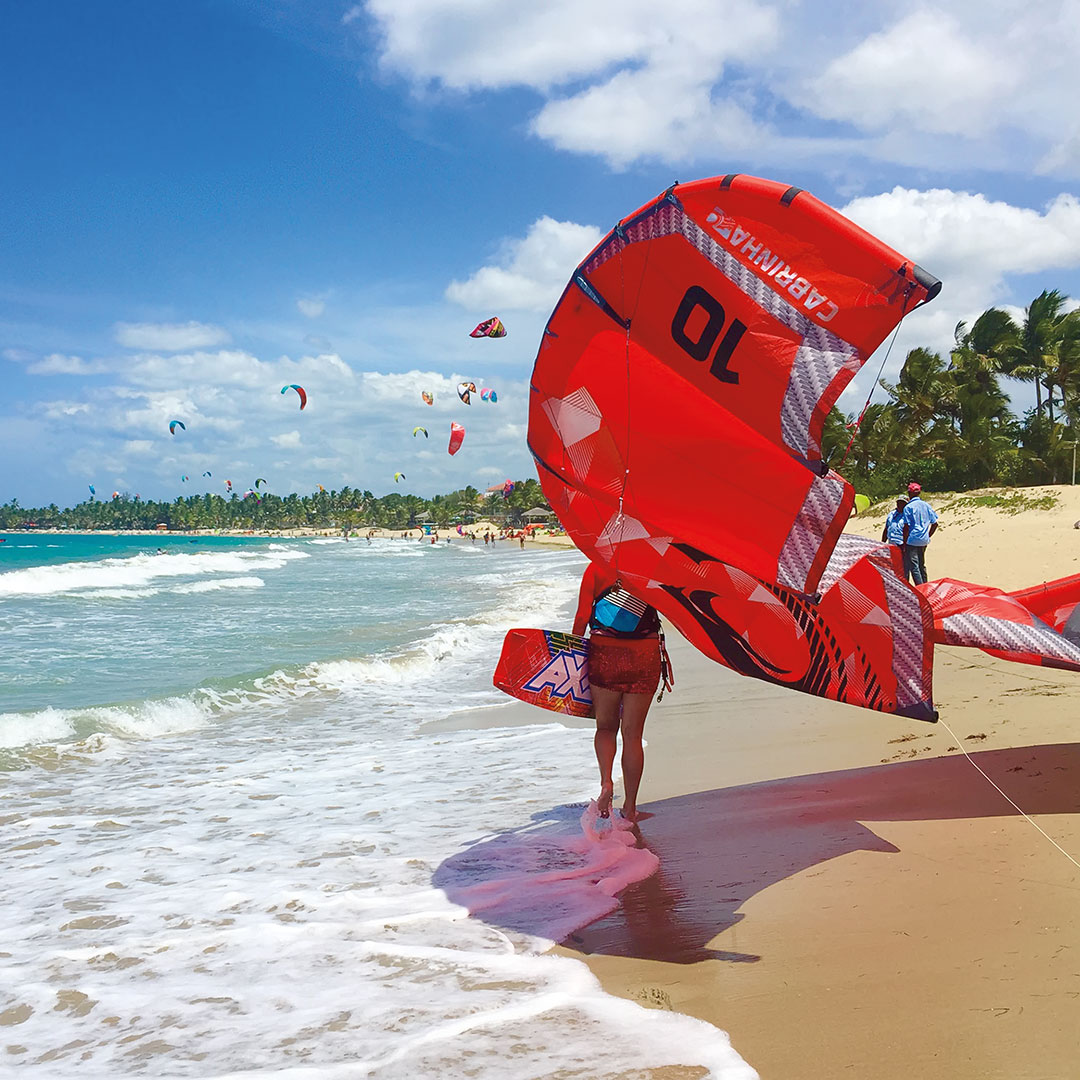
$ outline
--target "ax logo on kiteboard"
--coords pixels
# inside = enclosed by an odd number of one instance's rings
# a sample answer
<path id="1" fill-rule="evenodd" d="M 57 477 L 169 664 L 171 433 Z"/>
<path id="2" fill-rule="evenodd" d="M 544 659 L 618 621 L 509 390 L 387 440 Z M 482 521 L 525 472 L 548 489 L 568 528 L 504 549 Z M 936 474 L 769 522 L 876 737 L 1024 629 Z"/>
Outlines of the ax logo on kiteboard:
<path id="1" fill-rule="evenodd" d="M 838 312 L 838 306 L 825 295 L 817 290 L 808 279 L 799 275 L 781 255 L 774 253 L 719 207 L 715 206 L 705 218 L 713 233 L 723 239 L 731 249 L 782 293 L 786 293 L 797 301 L 821 323 L 829 323 Z"/>
<path id="2" fill-rule="evenodd" d="M 587 653 L 581 650 L 571 649 L 556 654 L 523 685 L 523 689 L 540 695 L 546 688 L 552 698 L 564 699 L 568 697 L 577 702 L 587 704 L 591 702 L 587 668 Z M 559 644 L 553 641 L 552 645 Z"/>

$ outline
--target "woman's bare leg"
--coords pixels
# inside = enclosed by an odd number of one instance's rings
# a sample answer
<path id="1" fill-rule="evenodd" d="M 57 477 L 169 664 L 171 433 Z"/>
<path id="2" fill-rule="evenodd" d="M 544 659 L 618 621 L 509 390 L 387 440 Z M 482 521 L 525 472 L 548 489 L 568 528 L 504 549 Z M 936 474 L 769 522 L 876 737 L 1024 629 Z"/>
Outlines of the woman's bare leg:
<path id="1" fill-rule="evenodd" d="M 609 817 L 613 793 L 612 770 L 617 747 L 617 736 L 620 724 L 620 709 L 624 694 L 594 685 L 590 687 L 596 721 L 596 732 L 594 738 L 594 746 L 600 774 L 601 788 L 597 801 L 600 817 Z"/>
<path id="2" fill-rule="evenodd" d="M 644 767 L 643 729 L 652 698 L 652 694 L 636 693 L 624 693 L 622 697 L 622 753 L 621 762 L 625 797 L 622 812 L 623 817 L 632 822 L 637 822 L 637 798 Z"/>

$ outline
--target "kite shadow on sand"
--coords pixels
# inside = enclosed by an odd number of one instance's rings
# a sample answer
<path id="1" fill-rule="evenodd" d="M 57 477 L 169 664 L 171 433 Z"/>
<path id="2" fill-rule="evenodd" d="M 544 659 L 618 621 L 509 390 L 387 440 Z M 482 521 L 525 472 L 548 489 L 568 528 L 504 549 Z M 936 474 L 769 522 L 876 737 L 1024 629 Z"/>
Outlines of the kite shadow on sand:
<path id="1" fill-rule="evenodd" d="M 900 849 L 874 833 L 863 821 L 919 821 L 1018 816 L 1016 812 L 961 755 L 948 756 L 774 780 L 676 797 L 642 807 L 653 816 L 643 823 L 643 846 L 660 860 L 656 873 L 627 887 L 588 923 L 558 934 L 560 893 L 530 888 L 528 878 L 544 882 L 577 876 L 580 884 L 583 869 L 566 850 L 583 808 L 562 806 L 534 815 L 534 824 L 482 840 L 440 864 L 433 883 L 489 924 L 507 930 L 560 939 L 566 947 L 582 952 L 686 963 L 709 959 L 754 963 L 759 956 L 709 949 L 708 942 L 746 917 L 738 910 L 753 896 L 781 880 L 840 856 L 859 851 L 897 853 Z M 984 751 L 971 756 L 1028 814 L 1080 814 L 1080 742 Z M 494 889 L 500 902 L 475 906 L 469 900 Z M 580 917 L 582 892 L 566 901 Z"/>

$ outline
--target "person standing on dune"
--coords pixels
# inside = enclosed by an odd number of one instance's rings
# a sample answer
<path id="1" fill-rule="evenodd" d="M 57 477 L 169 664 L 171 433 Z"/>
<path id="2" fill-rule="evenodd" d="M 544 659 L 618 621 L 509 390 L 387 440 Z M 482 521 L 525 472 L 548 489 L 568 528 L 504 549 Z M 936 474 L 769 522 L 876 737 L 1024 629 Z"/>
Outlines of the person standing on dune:
<path id="1" fill-rule="evenodd" d="M 913 480 L 908 486 L 909 501 L 903 511 L 903 536 L 905 575 L 915 584 L 924 584 L 928 581 L 925 560 L 925 552 L 931 538 L 937 529 L 938 516 L 929 505 L 921 499 L 921 486 Z"/>
<path id="2" fill-rule="evenodd" d="M 624 589 L 612 570 L 590 562 L 582 578 L 573 632 L 580 636 L 589 628 L 589 681 L 596 722 L 594 747 L 602 783 L 596 803 L 601 817 L 609 817 L 613 795 L 612 772 L 620 729 L 622 734 L 623 817 L 631 822 L 638 821 L 637 798 L 644 767 L 643 728 L 655 692 L 663 676 L 665 688 L 671 685 L 670 668 L 657 611 Z"/>

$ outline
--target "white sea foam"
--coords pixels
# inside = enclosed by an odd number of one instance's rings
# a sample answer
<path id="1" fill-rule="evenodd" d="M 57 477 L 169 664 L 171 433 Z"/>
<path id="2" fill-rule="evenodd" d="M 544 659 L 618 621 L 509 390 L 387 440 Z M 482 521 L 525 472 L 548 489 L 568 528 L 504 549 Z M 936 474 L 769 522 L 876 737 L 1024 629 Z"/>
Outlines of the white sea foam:
<path id="1" fill-rule="evenodd" d="M 187 594 L 209 592 L 224 589 L 259 588 L 265 585 L 264 579 L 254 576 L 245 576 L 205 581 L 201 581 L 175 586 L 171 591 L 177 594 Z"/>
<path id="2" fill-rule="evenodd" d="M 272 552 L 265 549 L 253 551 L 230 550 L 177 554 L 146 554 L 129 557 L 55 564 L 10 571 L 0 574 L 0 597 L 44 596 L 104 589 L 131 589 L 144 587 L 162 579 L 283 569 L 291 561 L 311 557 L 305 552 L 284 547 Z"/>

